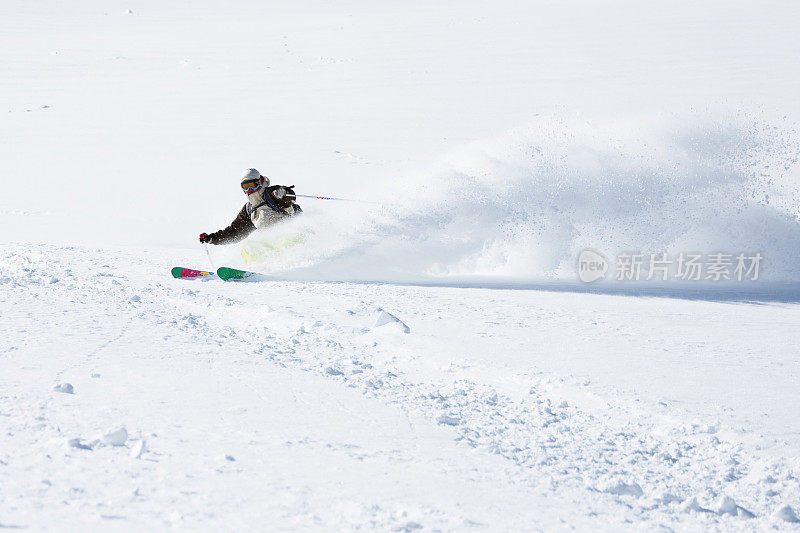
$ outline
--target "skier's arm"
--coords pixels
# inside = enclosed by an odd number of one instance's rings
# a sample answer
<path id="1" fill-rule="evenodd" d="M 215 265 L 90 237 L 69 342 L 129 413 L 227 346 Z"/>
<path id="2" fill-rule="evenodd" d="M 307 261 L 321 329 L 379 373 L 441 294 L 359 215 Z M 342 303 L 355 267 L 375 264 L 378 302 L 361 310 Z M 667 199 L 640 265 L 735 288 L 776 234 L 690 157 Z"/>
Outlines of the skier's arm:
<path id="1" fill-rule="evenodd" d="M 217 245 L 222 244 L 231 244 L 242 240 L 252 233 L 256 228 L 247 212 L 245 205 L 231 224 L 227 227 L 216 232 L 211 233 L 207 235 L 207 242 Z"/>

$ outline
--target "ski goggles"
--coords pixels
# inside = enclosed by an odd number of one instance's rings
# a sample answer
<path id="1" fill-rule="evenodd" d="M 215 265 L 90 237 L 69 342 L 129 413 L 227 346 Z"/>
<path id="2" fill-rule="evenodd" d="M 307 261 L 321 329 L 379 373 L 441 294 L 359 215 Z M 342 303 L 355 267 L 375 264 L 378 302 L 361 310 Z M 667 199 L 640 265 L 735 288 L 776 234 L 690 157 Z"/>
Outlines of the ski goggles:
<path id="1" fill-rule="evenodd" d="M 262 183 L 263 178 L 259 177 L 260 178 L 248 180 L 241 182 L 241 186 L 245 194 L 249 194 L 258 190 Z"/>

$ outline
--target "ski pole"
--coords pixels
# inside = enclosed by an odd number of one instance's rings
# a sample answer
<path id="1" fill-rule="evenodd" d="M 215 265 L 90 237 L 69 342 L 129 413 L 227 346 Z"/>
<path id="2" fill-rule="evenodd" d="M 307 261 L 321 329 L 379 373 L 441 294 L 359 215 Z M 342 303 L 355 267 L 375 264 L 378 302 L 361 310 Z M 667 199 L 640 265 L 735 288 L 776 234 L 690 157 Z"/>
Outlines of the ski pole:
<path id="1" fill-rule="evenodd" d="M 285 197 L 300 198 L 298 197 L 307 198 L 325 200 L 345 201 L 350 202 L 364 203 L 375 204 L 379 204 L 379 202 L 366 201 L 362 200 L 344 199 L 342 198 L 328 197 L 311 195 L 293 194 L 286 194 Z"/>
<path id="2" fill-rule="evenodd" d="M 216 272 L 216 268 L 215 267 L 209 251 L 207 243 L 203 243 L 204 245 L 205 251 L 207 255 L 212 268 L 212 272 Z"/>

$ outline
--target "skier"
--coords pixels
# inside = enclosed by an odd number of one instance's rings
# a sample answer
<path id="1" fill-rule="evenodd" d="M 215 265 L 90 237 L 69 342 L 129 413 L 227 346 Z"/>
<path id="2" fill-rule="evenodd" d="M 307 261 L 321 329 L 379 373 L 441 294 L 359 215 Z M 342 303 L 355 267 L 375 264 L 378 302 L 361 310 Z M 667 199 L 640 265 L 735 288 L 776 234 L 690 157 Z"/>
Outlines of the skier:
<path id="1" fill-rule="evenodd" d="M 295 203 L 293 186 L 270 186 L 269 179 L 261 175 L 258 170 L 251 168 L 245 170 L 241 177 L 241 187 L 249 199 L 232 223 L 226 228 L 209 234 L 201 233 L 199 237 L 200 242 L 217 245 L 234 243 L 242 240 L 257 229 L 265 228 L 282 220 L 302 213 L 300 206 Z"/>

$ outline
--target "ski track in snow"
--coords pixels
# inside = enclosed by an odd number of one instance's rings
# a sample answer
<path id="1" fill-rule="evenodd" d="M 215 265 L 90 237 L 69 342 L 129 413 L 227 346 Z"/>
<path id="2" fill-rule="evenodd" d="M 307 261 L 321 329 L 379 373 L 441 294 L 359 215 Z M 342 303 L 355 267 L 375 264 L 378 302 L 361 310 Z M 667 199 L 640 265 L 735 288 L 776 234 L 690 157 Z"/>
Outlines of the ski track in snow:
<path id="1" fill-rule="evenodd" d="M 472 320 L 461 334 L 493 337 L 498 352 L 516 349 L 499 326 L 510 326 L 502 302 L 513 291 L 298 282 L 235 283 L 171 280 L 167 268 L 195 255 L 174 251 L 93 250 L 6 244 L 0 256 L 0 299 L 4 329 L 0 346 L 0 524 L 5 527 L 108 526 L 117 528 L 173 525 L 236 528 L 259 522 L 281 528 L 464 529 L 671 528 L 681 530 L 789 528 L 800 499 L 798 458 L 759 450 L 718 420 L 706 420 L 666 399 L 660 402 L 589 383 L 577 368 L 574 377 L 539 371 L 533 353 L 525 369 L 511 369 L 488 352 L 483 360 L 458 356 L 446 335 L 436 336 L 425 322 Z M 530 314 L 540 326 L 559 319 L 558 295 L 525 290 Z M 99 436 L 122 425 L 130 435 L 125 446 L 107 446 Z M 74 395 L 53 391 L 53 384 L 74 384 Z M 380 320 L 382 309 L 402 321 Z M 775 306 L 797 315 L 796 305 Z M 628 335 L 623 322 L 615 325 L 621 336 Z M 714 303 L 721 316 L 730 304 Z M 585 297 L 625 300 L 626 296 Z"/>

